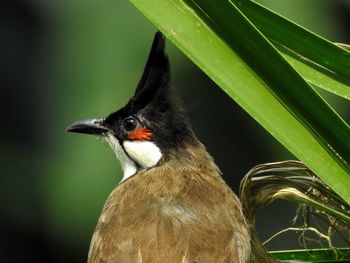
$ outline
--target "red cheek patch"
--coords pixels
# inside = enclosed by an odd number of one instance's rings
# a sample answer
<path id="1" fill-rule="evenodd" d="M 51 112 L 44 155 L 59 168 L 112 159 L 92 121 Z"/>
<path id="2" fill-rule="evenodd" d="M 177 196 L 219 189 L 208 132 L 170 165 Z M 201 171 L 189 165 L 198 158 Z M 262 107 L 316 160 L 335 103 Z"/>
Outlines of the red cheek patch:
<path id="1" fill-rule="evenodd" d="M 151 140 L 153 135 L 151 131 L 149 129 L 145 128 L 141 127 L 143 128 L 140 128 L 136 129 L 128 134 L 128 139 L 131 140 Z"/>

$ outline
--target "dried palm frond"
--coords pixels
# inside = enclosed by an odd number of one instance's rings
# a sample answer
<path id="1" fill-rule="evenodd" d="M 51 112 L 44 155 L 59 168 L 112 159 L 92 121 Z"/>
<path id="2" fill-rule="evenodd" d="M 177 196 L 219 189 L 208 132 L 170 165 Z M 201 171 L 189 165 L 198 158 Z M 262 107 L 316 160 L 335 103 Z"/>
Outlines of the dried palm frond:
<path id="1" fill-rule="evenodd" d="M 288 231 L 294 231 L 298 233 L 300 242 L 307 249 L 307 242 L 312 241 L 319 243 L 321 247 L 326 246 L 334 250 L 334 253 L 340 257 L 345 253 L 338 253 L 333 244 L 334 233 L 338 233 L 342 238 L 349 248 L 350 246 L 350 206 L 302 163 L 297 161 L 284 161 L 282 162 L 270 163 L 258 165 L 248 172 L 241 182 L 240 189 L 240 199 L 242 203 L 244 213 L 250 226 L 252 238 L 252 247 L 253 253 L 252 257 L 254 262 L 265 263 L 280 262 L 265 251 L 266 250 L 258 236 L 255 226 L 255 219 L 257 210 L 269 204 L 277 199 L 282 199 L 298 203 L 299 206 L 295 220 L 302 218 L 302 222 L 301 226 L 292 226 L 277 233 L 270 238 L 267 242 L 279 235 Z M 326 228 L 322 227 L 316 223 L 316 218 L 327 224 Z M 311 238 L 306 234 L 311 233 L 316 237 Z"/>

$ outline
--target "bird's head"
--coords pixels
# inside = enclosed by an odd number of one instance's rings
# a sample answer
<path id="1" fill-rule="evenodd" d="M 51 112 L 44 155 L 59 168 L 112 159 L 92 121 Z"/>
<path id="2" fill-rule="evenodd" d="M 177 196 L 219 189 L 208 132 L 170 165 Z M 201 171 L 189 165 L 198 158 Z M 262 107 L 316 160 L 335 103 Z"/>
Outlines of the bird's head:
<path id="1" fill-rule="evenodd" d="M 124 180 L 144 169 L 148 169 L 158 165 L 169 158 L 171 152 L 180 148 L 184 148 L 189 144 L 196 143 L 196 139 L 188 123 L 187 118 L 177 99 L 173 94 L 170 88 L 170 72 L 168 59 L 165 53 L 165 40 L 163 35 L 158 31 L 154 38 L 152 46 L 145 68 L 134 95 L 124 107 L 110 114 L 105 119 L 95 119 L 75 122 L 67 128 L 68 132 L 91 134 L 104 137 L 115 152 L 122 165 L 124 172 Z"/>

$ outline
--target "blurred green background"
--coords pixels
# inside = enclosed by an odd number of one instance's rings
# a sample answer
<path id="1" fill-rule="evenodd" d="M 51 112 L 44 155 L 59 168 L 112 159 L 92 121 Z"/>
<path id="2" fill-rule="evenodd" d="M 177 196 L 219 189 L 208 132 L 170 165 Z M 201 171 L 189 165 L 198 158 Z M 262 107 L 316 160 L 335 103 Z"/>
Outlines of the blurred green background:
<path id="1" fill-rule="evenodd" d="M 2 103 L 1 147 L 0 206 L 1 210 L 0 225 L 1 231 L 0 262 L 85 262 L 91 236 L 104 202 L 111 191 L 117 185 L 121 175 L 120 165 L 106 145 L 92 137 L 65 133 L 65 127 L 74 121 L 87 118 L 102 117 L 124 105 L 133 93 L 143 69 L 156 28 L 126 0 L 64 0 L 58 1 L 33 0 L 29 1 L 3 1 L 0 10 L 1 99 Z M 171 62 L 173 77 L 173 87 L 183 100 L 197 135 L 213 155 L 233 189 L 237 192 L 239 181 L 250 168 L 260 163 L 294 158 L 232 101 L 208 78 L 168 41 L 167 50 Z M 350 42 L 349 24 L 350 0 L 265 0 L 259 1 L 334 42 Z M 283 227 L 293 216 L 293 206 L 277 203 L 259 214 L 258 227 L 262 236 L 266 238 L 274 231 Z M 331 102 L 342 114 L 345 119 L 349 118 L 346 102 L 330 96 Z M 289 239 L 270 244 L 275 249 L 289 248 Z"/>

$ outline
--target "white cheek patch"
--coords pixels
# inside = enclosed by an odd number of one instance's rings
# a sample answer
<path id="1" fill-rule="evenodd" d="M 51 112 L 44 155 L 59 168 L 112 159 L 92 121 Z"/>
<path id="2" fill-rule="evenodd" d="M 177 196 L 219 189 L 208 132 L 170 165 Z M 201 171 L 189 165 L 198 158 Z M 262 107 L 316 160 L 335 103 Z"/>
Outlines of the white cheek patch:
<path id="1" fill-rule="evenodd" d="M 160 149 L 153 142 L 149 141 L 123 141 L 123 148 L 117 139 L 112 135 L 108 134 L 105 138 L 107 142 L 110 146 L 114 152 L 121 163 L 122 168 L 124 173 L 121 183 L 138 172 L 139 168 L 146 169 L 157 165 L 162 156 Z M 137 167 L 138 164 L 141 167 Z M 136 166 L 135 161 L 137 164 Z"/>
<path id="2" fill-rule="evenodd" d="M 137 172 L 137 168 L 134 162 L 128 157 L 119 143 L 119 141 L 112 135 L 109 134 L 105 137 L 107 142 L 110 146 L 114 152 L 121 163 L 122 168 L 124 173 L 123 178 L 121 182 L 122 182 L 133 175 Z"/>
<path id="3" fill-rule="evenodd" d="M 156 145 L 154 142 L 148 141 L 124 141 L 123 145 L 125 150 L 130 157 L 142 167 L 140 168 L 149 168 L 154 166 L 158 164 L 159 160 L 162 158 L 162 154 L 160 150 Z"/>

